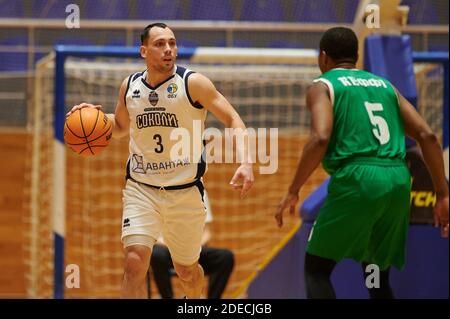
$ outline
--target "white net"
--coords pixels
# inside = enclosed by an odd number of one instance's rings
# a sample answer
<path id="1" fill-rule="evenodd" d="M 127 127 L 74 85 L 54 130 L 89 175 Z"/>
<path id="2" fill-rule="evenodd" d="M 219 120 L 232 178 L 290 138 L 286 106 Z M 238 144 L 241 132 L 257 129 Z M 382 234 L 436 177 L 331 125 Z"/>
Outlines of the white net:
<path id="1" fill-rule="evenodd" d="M 443 134 L 443 98 L 444 92 L 443 77 L 444 71 L 442 65 L 438 64 L 422 63 L 416 63 L 414 68 L 416 76 L 418 101 L 417 102 L 417 107 L 419 112 L 424 118 L 438 137 L 442 138 Z"/>
<path id="2" fill-rule="evenodd" d="M 278 172 L 271 175 L 259 175 L 259 162 L 255 168 L 255 184 L 248 198 L 241 202 L 237 193 L 231 190 L 228 184 L 236 168 L 235 164 L 210 164 L 205 179 L 205 185 L 208 190 L 214 217 L 212 246 L 231 248 L 235 255 L 235 267 L 223 297 L 238 297 L 237 292 L 242 291 L 251 276 L 277 245 L 299 222 L 299 218 L 287 218 L 285 226 L 280 230 L 276 227 L 273 214 L 290 181 L 308 130 L 309 116 L 305 106 L 305 92 L 312 79 L 318 75 L 319 69 L 310 66 L 226 65 L 187 65 L 192 69 L 202 73 L 210 78 L 225 97 L 234 105 L 248 127 L 259 128 L 279 128 L 278 147 Z M 66 149 L 66 172 L 59 172 L 66 175 L 66 227 L 65 264 L 77 264 L 80 268 L 80 289 L 65 289 L 65 297 L 100 298 L 119 296 L 123 272 L 123 255 L 120 240 L 122 205 L 121 199 L 128 153 L 128 137 L 121 140 L 113 140 L 105 152 L 93 158 L 83 158 Z M 34 129 L 34 145 L 33 152 L 34 166 L 32 175 L 29 266 L 32 270 L 29 280 L 29 295 L 36 297 L 51 297 L 53 286 L 53 248 L 51 230 L 51 204 L 53 188 L 52 182 L 53 132 L 54 62 L 50 59 L 38 68 L 36 79 L 36 109 L 31 119 Z M 84 101 L 101 104 L 106 112 L 114 112 L 120 82 L 130 74 L 145 68 L 135 61 L 119 59 L 90 61 L 70 58 L 66 63 L 66 108 Z M 301 197 L 305 198 L 326 176 L 323 170 L 317 170 L 302 192 Z M 208 115 L 206 127 L 223 128 L 213 116 Z M 174 280 L 176 297 L 181 294 L 179 283 Z M 154 291 L 151 296 L 159 295 Z"/>

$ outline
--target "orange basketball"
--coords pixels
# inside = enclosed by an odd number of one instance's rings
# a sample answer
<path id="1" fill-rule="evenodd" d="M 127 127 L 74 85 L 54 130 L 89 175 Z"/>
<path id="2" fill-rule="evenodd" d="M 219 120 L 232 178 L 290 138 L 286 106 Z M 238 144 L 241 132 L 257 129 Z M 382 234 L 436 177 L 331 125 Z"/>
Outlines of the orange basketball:
<path id="1" fill-rule="evenodd" d="M 112 135 L 112 124 L 108 117 L 101 110 L 86 107 L 72 113 L 66 120 L 64 127 L 64 137 L 66 145 L 73 151 L 84 156 L 92 156 L 101 153 L 108 145 Z"/>

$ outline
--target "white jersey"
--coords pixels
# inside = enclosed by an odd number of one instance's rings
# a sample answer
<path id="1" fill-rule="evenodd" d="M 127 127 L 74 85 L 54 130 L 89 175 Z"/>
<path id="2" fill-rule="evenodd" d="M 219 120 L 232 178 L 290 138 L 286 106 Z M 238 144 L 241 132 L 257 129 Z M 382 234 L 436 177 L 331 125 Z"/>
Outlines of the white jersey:
<path id="1" fill-rule="evenodd" d="M 203 139 L 204 123 L 207 111 L 199 104 L 192 101 L 187 88 L 188 78 L 194 72 L 179 66 L 175 66 L 173 75 L 155 87 L 150 86 L 147 81 L 147 71 L 136 73 L 130 76 L 125 97 L 125 102 L 130 116 L 130 128 L 129 157 L 127 167 L 127 176 L 139 182 L 160 187 L 176 186 L 190 183 L 201 178 L 207 168 L 201 156 L 204 146 Z"/>

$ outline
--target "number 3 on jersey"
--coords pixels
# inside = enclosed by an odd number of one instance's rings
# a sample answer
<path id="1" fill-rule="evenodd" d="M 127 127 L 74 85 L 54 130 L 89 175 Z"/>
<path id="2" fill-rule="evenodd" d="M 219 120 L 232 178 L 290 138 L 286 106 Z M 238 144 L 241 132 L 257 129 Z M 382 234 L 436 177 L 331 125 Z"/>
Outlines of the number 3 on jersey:
<path id="1" fill-rule="evenodd" d="M 162 153 L 164 149 L 163 145 L 162 144 L 162 139 L 161 135 L 157 134 L 156 133 L 153 137 L 153 140 L 155 140 L 158 147 L 154 149 L 156 153 Z"/>
<path id="2" fill-rule="evenodd" d="M 390 139 L 390 134 L 388 125 L 386 121 L 383 117 L 379 115 L 375 115 L 374 112 L 379 111 L 383 111 L 383 107 L 381 103 L 374 103 L 364 102 L 365 107 L 370 119 L 371 124 L 375 126 L 372 130 L 372 132 L 379 141 L 381 145 L 388 143 Z"/>

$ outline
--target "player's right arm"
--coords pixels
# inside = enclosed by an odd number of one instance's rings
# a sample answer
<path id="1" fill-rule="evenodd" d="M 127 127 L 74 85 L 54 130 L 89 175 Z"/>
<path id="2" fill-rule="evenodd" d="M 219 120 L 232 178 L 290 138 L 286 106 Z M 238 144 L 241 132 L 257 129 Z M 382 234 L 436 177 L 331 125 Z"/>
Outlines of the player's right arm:
<path id="1" fill-rule="evenodd" d="M 283 213 L 285 209 L 289 207 L 290 213 L 293 216 L 295 212 L 295 206 L 299 199 L 299 194 L 300 190 L 314 171 L 319 165 L 325 156 L 332 133 L 333 125 L 333 108 L 328 89 L 322 82 L 318 82 L 309 87 L 307 91 L 306 104 L 311 114 L 311 128 L 309 137 L 304 147 L 293 178 L 287 193 L 278 206 L 275 215 L 278 227 L 282 227 L 283 223 Z"/>
<path id="2" fill-rule="evenodd" d="M 125 101 L 125 97 L 128 83 L 128 77 L 122 81 L 119 91 L 119 95 L 114 114 L 106 114 L 111 121 L 113 128 L 113 138 L 120 138 L 129 134 L 129 116 L 128 111 L 126 107 Z M 100 109 L 103 107 L 100 105 L 96 105 L 88 103 L 83 103 L 74 106 L 66 115 L 66 119 L 71 114 L 77 110 L 86 107 Z"/>
<path id="3" fill-rule="evenodd" d="M 448 215 L 449 211 L 449 194 L 447 181 L 446 181 L 442 149 L 438 139 L 426 122 L 419 114 L 413 106 L 397 91 L 401 115 L 404 121 L 405 133 L 418 142 L 421 148 L 424 159 L 430 173 L 433 183 L 437 199 L 434 209 L 434 221 L 436 227 L 441 226 L 441 235 L 448 238 L 448 232 L 449 220 Z"/>

